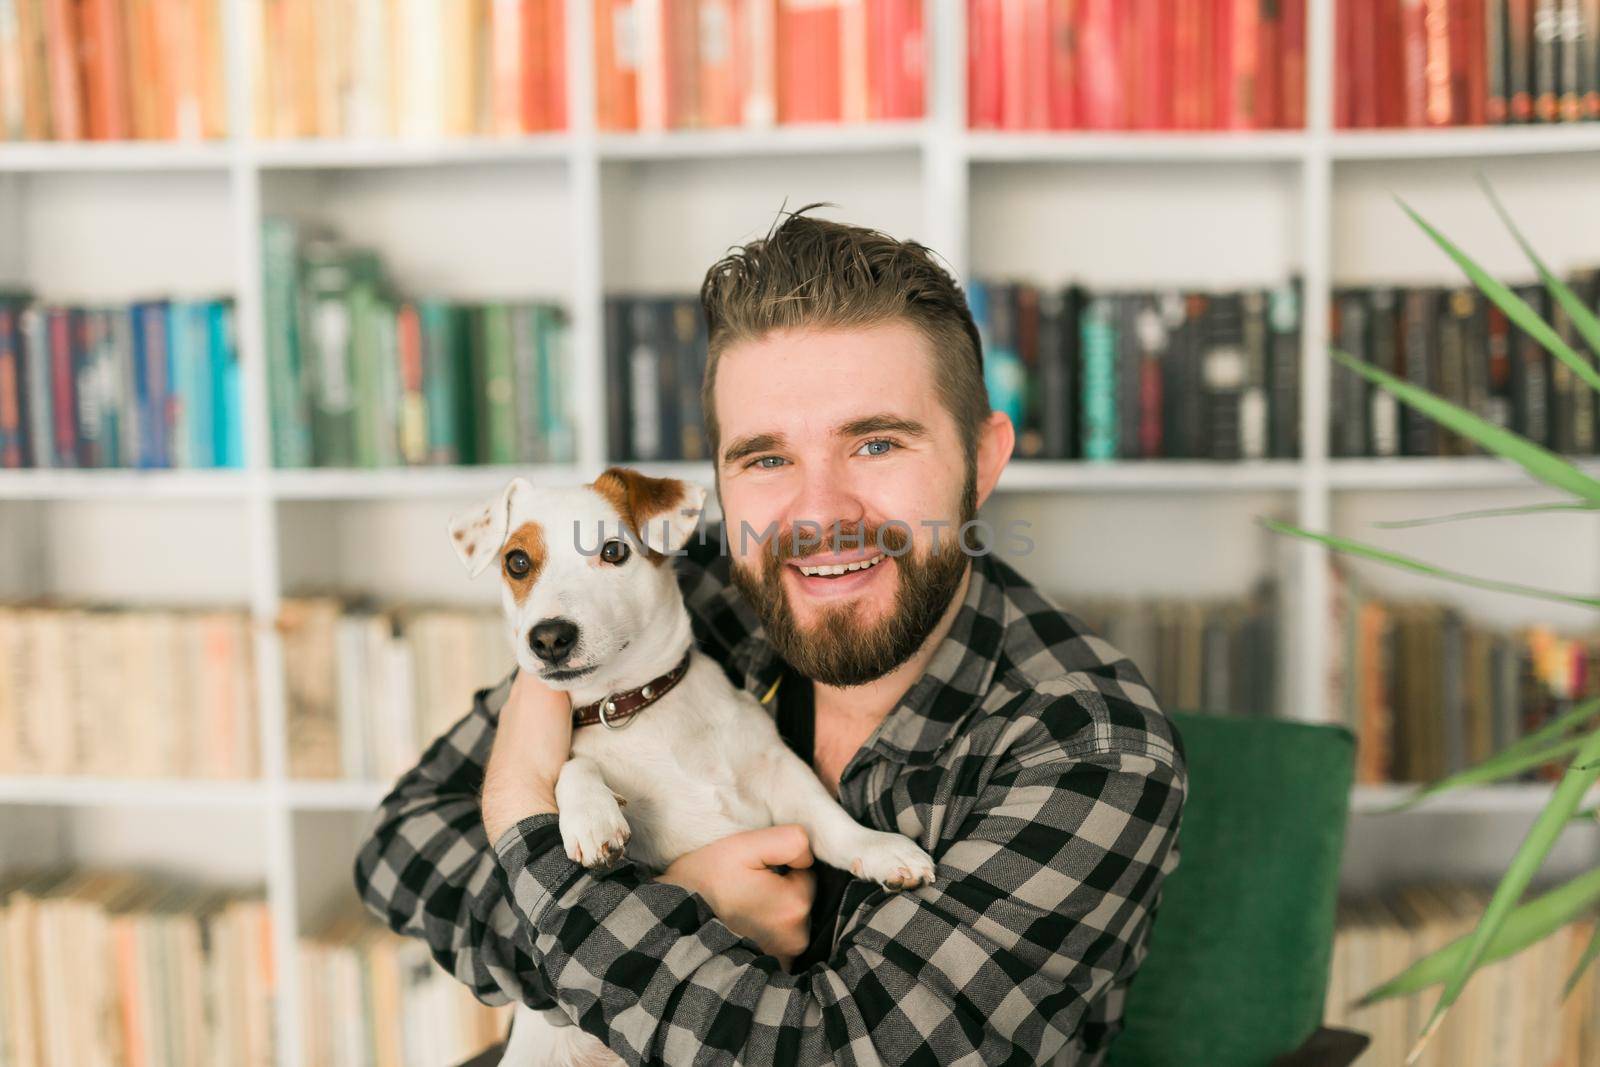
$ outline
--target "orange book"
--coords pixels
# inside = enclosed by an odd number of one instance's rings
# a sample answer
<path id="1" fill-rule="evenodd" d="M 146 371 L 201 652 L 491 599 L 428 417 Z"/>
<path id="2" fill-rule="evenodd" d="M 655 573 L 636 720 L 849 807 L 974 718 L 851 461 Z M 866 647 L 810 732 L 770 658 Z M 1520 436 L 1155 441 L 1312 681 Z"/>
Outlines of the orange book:
<path id="1" fill-rule="evenodd" d="M 521 27 L 523 5 L 521 0 L 491 0 L 487 32 L 488 40 L 489 132 L 499 136 L 513 136 L 520 131 L 522 120 L 521 78 L 525 60 L 523 53 L 524 36 Z"/>
<path id="2" fill-rule="evenodd" d="M 697 80 L 701 115 L 705 125 L 723 127 L 738 124 L 740 105 L 734 39 L 737 23 L 734 0 L 698 0 L 701 30 L 701 47 L 698 54 L 699 67 Z"/>
<path id="3" fill-rule="evenodd" d="M 48 60 L 43 0 L 17 0 L 16 9 L 25 136 L 30 140 L 45 140 L 51 137 L 50 93 Z"/>
<path id="4" fill-rule="evenodd" d="M 548 52 L 545 38 L 548 32 L 548 0 L 520 0 L 519 32 L 521 36 L 519 79 L 519 121 L 522 132 L 534 132 L 548 128 Z M 598 92 L 600 84 L 600 70 L 596 68 L 596 87 Z"/>
<path id="5" fill-rule="evenodd" d="M 80 59 L 83 77 L 84 135 L 91 140 L 105 140 L 110 138 L 110 89 L 109 80 L 111 56 L 107 41 L 105 24 L 107 13 L 114 13 L 116 6 L 113 0 L 83 0 L 78 10 Z"/>
<path id="6" fill-rule="evenodd" d="M 153 55 L 154 41 L 153 0 L 127 0 L 125 8 L 125 24 L 127 40 L 127 65 L 130 93 L 129 97 L 130 128 L 133 138 L 150 139 L 159 136 L 158 121 L 155 112 L 157 97 L 154 83 L 156 75 Z"/>
<path id="7" fill-rule="evenodd" d="M 544 38 L 547 55 L 547 84 L 548 101 L 545 108 L 546 120 L 543 129 L 568 129 L 567 102 L 567 80 L 565 13 L 565 0 L 546 0 L 546 32 Z"/>
<path id="8" fill-rule="evenodd" d="M 224 69 L 224 45 L 219 4 L 222 0 L 194 0 L 196 33 L 198 51 L 200 106 L 201 112 L 201 136 L 210 139 L 225 137 L 228 132 L 228 106 L 226 80 Z"/>
<path id="9" fill-rule="evenodd" d="M 81 83 L 78 56 L 77 27 L 71 0 L 46 0 L 45 17 L 48 73 L 54 140 L 73 141 L 82 139 Z"/>
<path id="10" fill-rule="evenodd" d="M 698 85 L 699 25 L 699 0 L 663 0 L 664 22 L 667 37 L 666 74 L 668 127 L 673 129 L 696 128 L 704 125 L 701 117 Z"/>
<path id="11" fill-rule="evenodd" d="M 666 0 L 634 0 L 632 6 L 637 58 L 636 93 L 636 128 L 645 131 L 661 131 L 669 127 L 669 43 L 670 33 Z"/>
<path id="12" fill-rule="evenodd" d="M 869 109 L 866 83 L 868 38 L 866 0 L 839 0 L 840 119 L 847 122 L 861 122 L 873 117 Z"/>
<path id="13" fill-rule="evenodd" d="M 777 33 L 779 13 L 779 0 L 742 0 L 736 7 L 735 52 L 736 78 L 740 100 L 739 124 L 753 127 L 769 127 L 778 120 L 778 82 Z"/>

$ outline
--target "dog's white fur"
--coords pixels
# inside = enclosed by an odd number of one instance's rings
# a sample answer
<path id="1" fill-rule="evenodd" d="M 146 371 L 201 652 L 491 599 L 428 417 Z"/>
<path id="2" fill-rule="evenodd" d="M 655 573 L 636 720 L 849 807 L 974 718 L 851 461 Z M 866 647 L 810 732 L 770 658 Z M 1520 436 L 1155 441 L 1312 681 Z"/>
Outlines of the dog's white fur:
<path id="1" fill-rule="evenodd" d="M 862 828 L 839 806 L 808 766 L 785 745 L 771 717 L 754 698 L 731 685 L 718 664 L 694 649 L 686 676 L 663 697 L 615 730 L 599 724 L 577 729 L 555 789 L 560 829 L 567 856 L 589 867 L 606 867 L 623 854 L 656 873 L 685 853 L 737 832 L 783 823 L 800 823 L 818 860 L 897 890 L 931 882 L 935 864 L 921 848 L 901 835 Z M 689 618 L 669 560 L 652 561 L 639 544 L 667 554 L 680 550 L 694 531 L 706 490 L 683 482 L 653 483 L 654 492 L 679 501 L 625 534 L 620 511 L 594 485 L 562 489 L 539 488 L 518 477 L 497 498 L 450 520 L 451 543 L 474 578 L 494 563 L 501 566 L 504 614 L 519 667 L 568 692 L 575 707 L 641 685 L 670 670 L 693 644 Z M 601 1041 L 570 1025 L 519 1004 L 502 1064 L 513 1067 L 618 1062 Z M 548 665 L 533 655 L 528 635 L 534 625 L 557 617 L 577 624 L 580 638 L 561 668 L 590 670 L 581 678 L 550 678 Z M 540 526 L 546 551 L 540 571 L 520 602 L 501 562 L 507 540 L 529 523 Z M 605 539 L 626 538 L 633 551 L 621 565 L 606 563 L 597 554 L 603 522 Z"/>

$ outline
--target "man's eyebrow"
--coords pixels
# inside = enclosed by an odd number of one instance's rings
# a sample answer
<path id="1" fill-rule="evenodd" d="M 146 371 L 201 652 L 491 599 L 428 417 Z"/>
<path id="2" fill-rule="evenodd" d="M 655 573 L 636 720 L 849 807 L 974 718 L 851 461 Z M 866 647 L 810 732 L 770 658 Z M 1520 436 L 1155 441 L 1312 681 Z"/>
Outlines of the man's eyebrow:
<path id="1" fill-rule="evenodd" d="M 897 433 L 912 437 L 926 436 L 928 431 L 922 423 L 910 418 L 884 413 L 854 419 L 839 426 L 836 432 L 839 436 L 852 437 L 872 433 Z"/>
<path id="2" fill-rule="evenodd" d="M 751 435 L 735 440 L 725 449 L 722 462 L 727 465 L 751 455 L 780 447 L 784 441 L 784 435 L 770 432 Z"/>

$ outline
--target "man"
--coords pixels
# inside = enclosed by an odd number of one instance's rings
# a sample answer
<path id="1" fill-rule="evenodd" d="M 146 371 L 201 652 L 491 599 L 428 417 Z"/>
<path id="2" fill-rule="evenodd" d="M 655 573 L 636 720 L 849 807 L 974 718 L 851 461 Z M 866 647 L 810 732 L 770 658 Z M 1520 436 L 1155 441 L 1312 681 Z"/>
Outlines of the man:
<path id="1" fill-rule="evenodd" d="M 1164 876 L 1174 868 L 1186 778 L 1180 741 L 1135 665 L 961 530 L 994 488 L 1014 445 L 1010 419 L 988 409 L 977 332 L 960 289 L 922 246 L 802 214 L 712 266 L 700 293 L 710 333 L 704 402 L 728 549 L 711 540 L 675 561 L 700 643 L 736 682 L 772 706 L 783 733 L 858 821 L 913 837 L 938 863 L 935 883 L 899 893 L 812 866 L 803 833 L 791 826 L 738 835 L 684 856 L 655 880 L 631 863 L 592 873 L 563 854 L 552 791 L 572 730 L 564 696 L 514 672 L 430 749 L 386 800 L 354 871 L 363 899 L 396 930 L 426 939 L 437 961 L 491 1004 L 515 998 L 568 1016 L 630 1063 L 1101 1063 L 1120 1026 L 1126 988 L 1143 959 Z M 875 562 L 839 576 L 817 572 L 818 565 Z"/>

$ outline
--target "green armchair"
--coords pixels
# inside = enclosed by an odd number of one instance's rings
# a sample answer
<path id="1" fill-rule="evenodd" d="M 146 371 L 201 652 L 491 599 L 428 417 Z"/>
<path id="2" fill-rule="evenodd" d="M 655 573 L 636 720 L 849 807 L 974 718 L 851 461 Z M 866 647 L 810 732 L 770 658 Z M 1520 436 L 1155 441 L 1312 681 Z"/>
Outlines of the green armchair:
<path id="1" fill-rule="evenodd" d="M 1165 885 L 1147 959 L 1129 989 L 1124 1031 L 1112 1044 L 1109 1067 L 1347 1067 L 1369 1043 L 1364 1034 L 1320 1028 L 1327 986 L 1338 880 L 1353 772 L 1354 740 L 1348 729 L 1272 720 L 1174 713 L 1189 766 L 1189 791 L 1180 832 L 1181 862 Z M 462 1067 L 489 1067 L 499 1061 L 498 1045 Z"/>
<path id="2" fill-rule="evenodd" d="M 1321 1028 L 1333 939 L 1335 905 L 1353 772 L 1354 737 L 1342 727 L 1265 719 L 1177 713 L 1172 716 L 1183 740 L 1189 771 L 1189 790 L 1180 831 L 1181 863 L 1165 884 L 1146 960 L 1129 988 L 1124 1031 L 1110 1047 L 1109 1067 L 1344 1067 L 1356 1059 L 1369 1041 L 1363 1034 Z"/>

